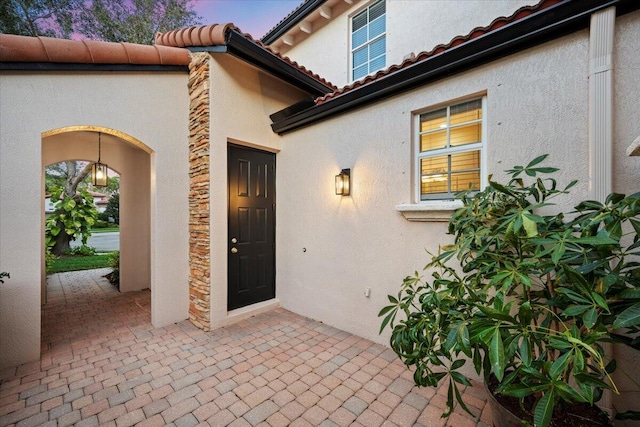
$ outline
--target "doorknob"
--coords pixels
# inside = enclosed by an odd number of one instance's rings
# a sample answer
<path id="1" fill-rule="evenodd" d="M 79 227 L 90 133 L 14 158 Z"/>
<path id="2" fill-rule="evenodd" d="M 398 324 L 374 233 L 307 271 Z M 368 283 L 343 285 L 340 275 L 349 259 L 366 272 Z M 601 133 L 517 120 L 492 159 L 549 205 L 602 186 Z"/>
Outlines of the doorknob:
<path id="1" fill-rule="evenodd" d="M 233 247 L 231 249 L 231 253 L 234 254 L 236 254 L 238 252 L 237 248 Z"/>
<path id="2" fill-rule="evenodd" d="M 237 240 L 235 237 L 231 239 L 231 243 L 235 244 L 236 242 L 237 244 Z"/>

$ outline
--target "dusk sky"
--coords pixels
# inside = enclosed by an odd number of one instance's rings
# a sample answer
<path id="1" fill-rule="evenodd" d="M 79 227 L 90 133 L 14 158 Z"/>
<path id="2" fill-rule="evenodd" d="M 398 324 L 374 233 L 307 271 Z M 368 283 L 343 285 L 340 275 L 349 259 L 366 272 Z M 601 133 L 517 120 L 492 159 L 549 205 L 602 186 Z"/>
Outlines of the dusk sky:
<path id="1" fill-rule="evenodd" d="M 203 17 L 203 24 L 224 23 L 233 23 L 243 31 L 250 34 L 256 39 L 260 38 L 271 29 L 299 5 L 302 3 L 302 0 L 193 0 L 194 9 L 199 15 Z"/>

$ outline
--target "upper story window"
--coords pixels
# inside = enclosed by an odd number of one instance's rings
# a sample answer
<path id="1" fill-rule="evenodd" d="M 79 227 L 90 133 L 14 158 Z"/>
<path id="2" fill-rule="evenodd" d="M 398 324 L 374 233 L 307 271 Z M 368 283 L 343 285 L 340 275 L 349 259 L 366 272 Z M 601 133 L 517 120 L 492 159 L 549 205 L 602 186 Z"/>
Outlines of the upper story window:
<path id="1" fill-rule="evenodd" d="M 385 67 L 386 61 L 386 7 L 385 0 L 379 0 L 364 10 L 353 17 L 351 23 L 351 77 L 354 81 Z"/>
<path id="2" fill-rule="evenodd" d="M 485 97 L 451 105 L 416 115 L 417 141 L 416 170 L 418 194 L 418 200 L 451 199 L 456 192 L 467 190 L 480 190 L 485 139 L 484 111 L 485 107 Z"/>

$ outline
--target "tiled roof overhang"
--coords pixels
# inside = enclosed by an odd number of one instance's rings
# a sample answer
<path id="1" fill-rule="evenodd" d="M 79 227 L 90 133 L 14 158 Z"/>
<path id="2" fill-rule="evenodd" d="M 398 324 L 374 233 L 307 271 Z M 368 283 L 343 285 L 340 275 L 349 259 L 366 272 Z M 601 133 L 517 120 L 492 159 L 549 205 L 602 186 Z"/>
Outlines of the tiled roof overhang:
<path id="1" fill-rule="evenodd" d="M 276 53 L 262 43 L 253 39 L 249 34 L 242 33 L 239 29 L 232 24 L 214 24 L 200 27 L 190 27 L 165 33 L 157 33 L 155 41 L 156 45 L 161 45 L 185 47 L 192 51 L 207 51 L 213 53 L 228 53 L 273 75 L 315 96 L 323 96 L 334 91 L 336 87 L 304 67 L 291 60 Z"/>
<path id="2" fill-rule="evenodd" d="M 534 13 L 524 13 L 526 8 L 522 8 L 504 22 L 497 20 L 487 28 L 474 30 L 465 37 L 456 37 L 447 46 L 439 46 L 430 52 L 378 73 L 371 80 L 365 79 L 365 84 L 355 84 L 316 100 L 313 105 L 293 106 L 271 115 L 273 131 L 279 134 L 287 133 L 340 114 L 467 70 L 588 27 L 591 15 L 600 10 L 614 6 L 618 15 L 640 9 L 640 0 L 562 0 L 552 5 L 553 0 L 545 0 L 538 4 Z"/>
<path id="3" fill-rule="evenodd" d="M 72 40 L 43 37 L 34 37 L 6 34 L 0 34 L 0 70 L 39 70 L 74 71 L 78 70 L 97 71 L 187 71 L 190 60 L 190 54 L 189 50 L 174 47 L 142 45 L 127 43 L 116 43 L 86 40 Z"/>
<path id="4" fill-rule="evenodd" d="M 282 20 L 266 34 L 260 39 L 264 44 L 268 45 L 272 43 L 302 21 L 305 18 L 321 6 L 327 1 L 325 0 L 305 0 L 292 12 Z"/>

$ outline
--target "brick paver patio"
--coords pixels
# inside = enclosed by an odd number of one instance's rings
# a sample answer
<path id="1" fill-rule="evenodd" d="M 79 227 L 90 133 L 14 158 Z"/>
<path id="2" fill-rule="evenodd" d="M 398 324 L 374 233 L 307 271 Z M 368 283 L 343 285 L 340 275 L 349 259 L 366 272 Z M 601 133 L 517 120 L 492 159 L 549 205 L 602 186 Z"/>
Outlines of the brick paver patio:
<path id="1" fill-rule="evenodd" d="M 414 388 L 411 374 L 389 348 L 282 309 L 278 309 L 212 332 L 202 332 L 187 321 L 162 328 L 154 328 L 150 322 L 150 291 L 120 294 L 100 276 L 109 270 L 93 270 L 85 272 L 63 273 L 51 276 L 48 281 L 48 303 L 43 307 L 41 360 L 0 372 L 0 426 L 98 426 L 223 425 L 240 426 L 413 426 L 488 426 L 490 420 L 482 388 L 478 386 L 465 390 L 465 400 L 478 417 L 476 419 L 458 409 L 448 420 L 440 418 L 446 399 L 446 389 Z"/>

